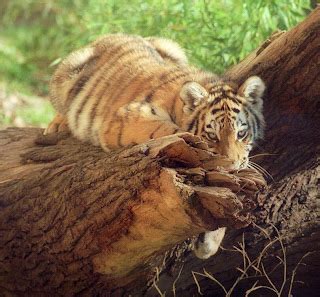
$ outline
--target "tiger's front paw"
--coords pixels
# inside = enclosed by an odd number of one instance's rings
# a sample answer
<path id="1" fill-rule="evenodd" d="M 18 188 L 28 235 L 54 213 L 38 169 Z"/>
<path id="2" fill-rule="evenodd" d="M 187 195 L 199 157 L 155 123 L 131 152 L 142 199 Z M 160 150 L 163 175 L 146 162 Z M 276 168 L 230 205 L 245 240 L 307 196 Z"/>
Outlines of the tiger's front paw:
<path id="1" fill-rule="evenodd" d="M 219 228 L 218 230 L 202 233 L 200 234 L 195 244 L 194 252 L 197 257 L 201 259 L 207 259 L 217 253 L 225 234 L 226 228 Z"/>
<path id="2" fill-rule="evenodd" d="M 53 133 L 62 132 L 69 132 L 69 129 L 67 119 L 62 115 L 58 113 L 50 123 L 43 133 L 45 135 Z"/>

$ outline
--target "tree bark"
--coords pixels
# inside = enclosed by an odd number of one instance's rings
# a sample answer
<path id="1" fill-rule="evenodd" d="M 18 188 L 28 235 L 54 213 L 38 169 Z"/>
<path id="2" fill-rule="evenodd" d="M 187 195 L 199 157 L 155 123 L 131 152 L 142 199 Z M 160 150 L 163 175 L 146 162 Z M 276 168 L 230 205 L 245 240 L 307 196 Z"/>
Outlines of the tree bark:
<path id="1" fill-rule="evenodd" d="M 205 145 L 197 138 L 187 134 L 175 135 L 123 150 L 107 153 L 62 134 L 41 138 L 37 129 L 9 129 L 1 132 L 0 172 L 0 289 L 4 296 L 73 296 L 143 296 L 159 296 L 159 290 L 167 295 L 190 296 L 202 293 L 207 296 L 222 296 L 226 295 L 216 282 L 204 274 L 203 267 L 229 290 L 241 273 L 235 269 L 242 266 L 243 254 L 228 250 L 239 241 L 251 260 L 263 254 L 262 260 L 246 271 L 247 280 L 241 280 L 234 290 L 234 296 L 242 296 L 257 281 L 281 292 L 282 297 L 290 292 L 290 277 L 295 270 L 297 280 L 305 283 L 293 283 L 293 296 L 317 296 L 319 279 L 318 268 L 320 263 L 319 198 L 319 158 L 320 136 L 319 130 L 320 72 L 320 9 L 316 8 L 306 20 L 290 31 L 266 42 L 246 59 L 228 71 L 227 76 L 242 83 L 249 75 L 260 75 L 268 87 L 265 98 L 266 136 L 257 154 L 268 153 L 273 155 L 257 157 L 258 162 L 273 176 L 266 191 L 256 197 L 254 193 L 264 185 L 261 176 L 250 171 L 231 174 L 220 169 L 228 165 L 227 160 L 213 156 Z M 231 227 L 223 244 L 226 249 L 207 261 L 197 260 L 190 251 L 192 240 L 185 239 L 219 226 Z M 232 230 L 249 224 L 252 218 L 251 213 L 256 215 L 255 225 L 246 229 L 244 239 L 241 230 Z M 270 284 L 265 276 L 257 275 L 257 270 L 266 270 L 276 289 Z M 268 289 L 255 291 L 269 297 L 275 295 Z M 293 270 L 304 255 L 303 264 Z M 255 203 L 259 204 L 258 210 L 252 212 Z M 278 265 L 278 256 L 284 261 Z"/>
<path id="2" fill-rule="evenodd" d="M 211 153 L 207 145 L 198 138 L 189 134 L 173 135 L 119 151 L 107 153 L 88 144 L 82 144 L 64 134 L 42 136 L 38 129 L 9 129 L 0 133 L 3 148 L 0 180 L 1 270 L 1 286 L 3 290 L 17 295 L 54 293 L 62 296 L 102 294 L 115 287 L 127 285 L 139 278 L 148 280 L 149 267 L 157 262 L 156 256 L 189 237 L 220 226 L 243 227 L 250 223 L 251 217 L 248 211 L 255 205 L 255 192 L 265 184 L 262 176 L 250 170 L 243 170 L 232 174 L 218 169 L 228 167 L 229 161 Z"/>

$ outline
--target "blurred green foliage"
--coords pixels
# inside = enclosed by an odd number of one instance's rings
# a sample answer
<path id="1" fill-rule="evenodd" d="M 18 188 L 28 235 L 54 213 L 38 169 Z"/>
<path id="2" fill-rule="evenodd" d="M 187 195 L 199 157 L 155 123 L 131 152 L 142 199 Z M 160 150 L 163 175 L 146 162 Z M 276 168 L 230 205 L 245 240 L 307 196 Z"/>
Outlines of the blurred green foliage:
<path id="1" fill-rule="evenodd" d="M 244 1 L 226 0 L 213 1 L 207 0 L 133 0 L 129 1 L 119 0 L 49 0 L 45 1 L 33 0 L 3 0 L 0 7 L 1 25 L 0 38 L 0 75 L 13 83 L 20 83 L 39 94 L 45 94 L 47 90 L 47 85 L 50 75 L 53 71 L 52 62 L 57 61 L 71 51 L 93 40 L 99 35 L 114 32 L 124 32 L 147 36 L 154 35 L 168 37 L 177 41 L 187 49 L 188 55 L 192 62 L 204 68 L 220 73 L 230 65 L 236 63 L 254 49 L 274 31 L 278 29 L 285 30 L 293 26 L 304 18 L 310 7 L 310 1 L 302 0 L 248 0 Z"/>
<path id="2" fill-rule="evenodd" d="M 123 32 L 147 36 L 155 35 L 172 38 L 187 49 L 187 53 L 191 62 L 203 68 L 219 73 L 231 65 L 236 63 L 257 47 L 273 32 L 278 29 L 287 30 L 302 20 L 310 10 L 310 0 L 248 0 L 244 1 L 230 0 L 114 0 L 1 0 L 0 5 L 0 82 L 4 81 L 9 88 L 31 93 L 46 95 L 50 76 L 58 62 L 71 51 L 93 40 L 99 35 L 117 32 Z"/>

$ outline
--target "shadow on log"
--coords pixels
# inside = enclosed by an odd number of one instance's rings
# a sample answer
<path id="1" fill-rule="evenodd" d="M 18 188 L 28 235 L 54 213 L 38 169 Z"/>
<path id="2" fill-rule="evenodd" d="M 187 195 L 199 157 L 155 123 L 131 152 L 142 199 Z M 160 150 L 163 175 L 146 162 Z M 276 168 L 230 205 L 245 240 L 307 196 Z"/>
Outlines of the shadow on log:
<path id="1" fill-rule="evenodd" d="M 318 296 L 320 279 L 318 271 L 320 261 L 319 202 L 320 92 L 320 8 L 316 8 L 306 20 L 290 31 L 268 41 L 245 60 L 228 71 L 227 75 L 241 83 L 250 75 L 260 75 L 268 87 L 265 102 L 265 115 L 267 122 L 266 139 L 256 154 L 270 154 L 255 158 L 273 176 L 265 193 L 256 198 L 253 192 L 263 184 L 261 177 L 248 171 L 230 175 L 217 167 L 228 167 L 227 161 L 215 158 L 198 139 L 187 134 L 168 137 L 139 146 L 107 154 L 99 149 L 76 141 L 63 135 L 38 140 L 36 147 L 33 143 L 40 131 L 35 129 L 11 129 L 1 132 L 0 171 L 0 262 L 0 287 L 5 296 L 41 296 L 45 295 L 78 296 L 159 296 L 159 292 L 166 292 L 166 296 L 197 296 L 200 292 L 206 296 L 225 296 L 226 294 L 216 282 L 205 274 L 203 268 L 222 283 L 228 291 L 243 272 L 235 270 L 243 264 L 243 254 L 228 251 L 238 240 L 250 259 L 255 259 L 274 238 L 278 238 L 262 259 L 265 270 L 276 289 L 285 297 L 290 291 L 291 276 L 296 274 L 292 292 L 294 296 Z M 186 238 L 221 225 L 239 228 L 251 223 L 250 213 L 255 213 L 257 227 L 247 227 L 243 240 L 241 231 L 229 231 L 223 245 L 226 249 L 207 261 L 196 260 L 190 251 L 191 240 L 183 242 Z M 260 285 L 272 286 L 267 278 L 256 277 L 248 272 L 247 279 L 239 281 L 232 296 L 242 296 L 258 281 Z M 255 292 L 270 296 L 275 293 L 268 290 Z M 294 269 L 302 258 L 305 264 Z M 258 209 L 253 212 L 254 203 L 258 203 Z M 183 243 L 172 248 L 178 241 Z"/>

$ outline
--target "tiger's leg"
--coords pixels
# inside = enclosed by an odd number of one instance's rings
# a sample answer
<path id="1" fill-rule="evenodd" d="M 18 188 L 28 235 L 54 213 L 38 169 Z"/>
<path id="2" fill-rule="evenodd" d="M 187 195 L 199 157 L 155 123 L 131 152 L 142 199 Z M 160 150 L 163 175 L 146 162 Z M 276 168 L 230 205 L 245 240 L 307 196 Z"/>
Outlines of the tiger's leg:
<path id="1" fill-rule="evenodd" d="M 225 234 L 226 228 L 223 227 L 218 229 L 214 231 L 207 232 L 200 234 L 195 244 L 194 252 L 197 257 L 201 259 L 207 259 L 217 253 Z"/>
<path id="2" fill-rule="evenodd" d="M 66 117 L 59 113 L 54 117 L 54 118 L 49 124 L 47 128 L 45 129 L 44 134 L 44 135 L 53 133 L 58 132 L 68 132 L 69 130 L 67 119 Z"/>
<path id="3" fill-rule="evenodd" d="M 150 104 L 135 102 L 124 107 L 107 122 L 103 124 L 99 134 L 99 141 L 104 149 L 113 149 L 123 147 L 134 144 L 140 144 L 152 139 L 154 139 L 178 133 L 179 132 L 183 132 L 170 118 L 170 116 L 163 111 L 153 107 Z"/>
<path id="4" fill-rule="evenodd" d="M 162 38 L 156 37 L 148 37 L 146 38 L 145 38 L 156 50 L 165 61 L 184 66 L 188 64 L 188 60 L 186 55 L 183 49 L 175 42 L 169 39 Z"/>

